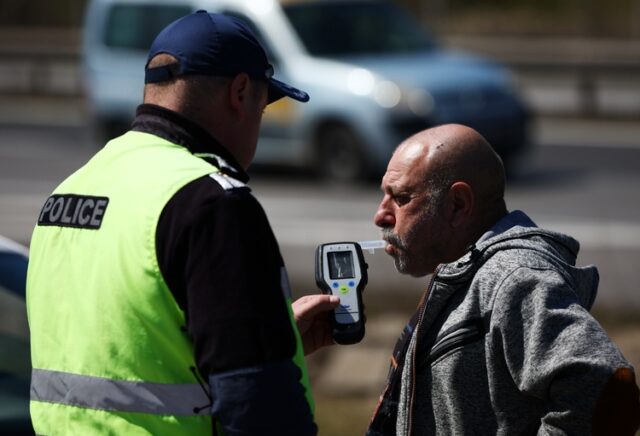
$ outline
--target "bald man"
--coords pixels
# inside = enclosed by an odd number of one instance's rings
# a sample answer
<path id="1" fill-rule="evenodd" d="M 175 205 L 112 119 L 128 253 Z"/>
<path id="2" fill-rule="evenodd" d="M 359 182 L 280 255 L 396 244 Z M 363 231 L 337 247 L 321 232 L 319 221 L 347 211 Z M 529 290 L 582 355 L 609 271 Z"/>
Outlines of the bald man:
<path id="1" fill-rule="evenodd" d="M 588 311 L 594 302 L 599 278 L 595 266 L 580 268 L 574 266 L 580 244 L 571 237 L 539 228 L 521 211 L 508 212 L 504 200 L 505 177 L 502 162 L 484 138 L 473 129 L 460 125 L 444 125 L 421 132 L 405 140 L 394 153 L 382 182 L 383 197 L 375 217 L 398 271 L 415 277 L 434 274 L 414 316 L 406 326 L 395 347 L 389 377 L 367 435 L 447 435 L 598 434 L 633 435 L 638 425 L 640 410 L 633 369 Z"/>

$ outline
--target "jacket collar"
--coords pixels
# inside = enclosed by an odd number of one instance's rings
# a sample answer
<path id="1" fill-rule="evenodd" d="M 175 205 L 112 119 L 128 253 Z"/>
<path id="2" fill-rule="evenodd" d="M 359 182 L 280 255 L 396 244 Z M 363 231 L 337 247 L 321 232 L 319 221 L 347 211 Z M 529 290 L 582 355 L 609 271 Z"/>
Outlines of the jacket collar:
<path id="1" fill-rule="evenodd" d="M 476 243 L 478 245 L 487 240 L 503 233 L 516 226 L 525 227 L 537 227 L 535 223 L 523 212 L 519 210 L 514 210 L 501 218 L 491 229 L 484 233 Z"/>
<path id="2" fill-rule="evenodd" d="M 530 249 L 536 251 L 547 251 L 547 247 L 529 239 L 535 237 L 541 237 L 562 250 L 564 261 L 570 264 L 574 264 L 579 250 L 579 243 L 574 239 L 566 235 L 544 229 L 539 228 L 522 211 L 516 211 L 507 215 L 497 223 L 494 227 L 468 248 L 466 253 L 456 261 L 439 266 L 438 279 L 453 282 L 464 281 L 470 278 L 485 261 L 499 251 L 513 248 Z M 549 252 L 555 256 L 559 254 Z"/>
<path id="3" fill-rule="evenodd" d="M 249 177 L 230 152 L 203 128 L 196 123 L 178 113 L 156 105 L 148 104 L 141 104 L 137 109 L 135 118 L 131 130 L 152 134 L 173 143 L 185 147 L 193 154 L 204 159 L 216 166 L 222 172 L 244 183 L 248 183 Z"/>

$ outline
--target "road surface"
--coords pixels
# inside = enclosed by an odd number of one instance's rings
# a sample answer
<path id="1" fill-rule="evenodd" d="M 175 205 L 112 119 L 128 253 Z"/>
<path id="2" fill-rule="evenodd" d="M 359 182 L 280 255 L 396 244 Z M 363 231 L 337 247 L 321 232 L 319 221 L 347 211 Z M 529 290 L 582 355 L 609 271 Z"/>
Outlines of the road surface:
<path id="1" fill-rule="evenodd" d="M 628 123 L 545 120 L 536 125 L 536 143 L 530 153 L 522 158 L 517 175 L 508 183 L 507 200 L 509 209 L 524 209 L 539 225 L 571 234 L 581 242 L 582 250 L 578 261 L 582 264 L 596 263 L 600 268 L 601 286 L 596 308 L 613 309 L 628 316 L 640 312 L 640 293 L 637 289 L 640 277 L 640 126 Z M 328 183 L 298 173 L 278 174 L 271 171 L 254 172 L 251 186 L 266 210 L 282 249 L 296 293 L 313 292 L 313 259 L 315 245 L 326 241 L 379 239 L 379 233 L 372 223 L 372 217 L 381 196 L 377 184 L 347 186 Z M 80 125 L 31 125 L 23 123 L 0 124 L 0 233 L 27 245 L 34 221 L 46 196 L 64 177 L 88 159 L 95 152 L 88 129 Z M 402 277 L 395 272 L 391 260 L 382 252 L 367 256 L 370 266 L 370 299 L 389 307 L 405 308 L 413 304 L 426 280 Z"/>

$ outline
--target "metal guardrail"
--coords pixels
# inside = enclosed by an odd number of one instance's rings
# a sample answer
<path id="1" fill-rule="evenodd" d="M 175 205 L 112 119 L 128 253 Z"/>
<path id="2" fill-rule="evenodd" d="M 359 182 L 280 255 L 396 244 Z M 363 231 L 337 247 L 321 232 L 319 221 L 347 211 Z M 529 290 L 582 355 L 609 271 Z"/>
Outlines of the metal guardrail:
<path id="1" fill-rule="evenodd" d="M 584 41 L 578 45 L 574 40 L 568 46 L 582 48 L 572 51 L 563 46 L 563 42 L 549 39 L 544 42 L 524 40 L 509 40 L 493 38 L 452 38 L 445 39 L 447 46 L 485 55 L 505 64 L 513 71 L 516 82 L 536 112 L 575 113 L 579 115 L 640 117 L 640 42 L 634 42 L 621 49 L 613 42 L 606 44 L 596 41 L 593 46 L 599 48 L 589 51 L 589 41 Z M 0 48 L 0 95 L 41 95 L 65 97 L 82 97 L 83 91 L 80 51 L 78 45 L 58 46 L 53 49 L 45 44 L 30 44 L 19 46 L 2 44 Z M 560 87 L 570 102 L 558 105 L 551 97 Z M 624 106 L 612 109 L 611 103 L 617 99 L 626 101 Z M 617 47 L 618 53 L 612 53 L 610 47 Z M 632 102 L 637 93 L 637 106 Z M 603 105 L 603 99 L 609 102 Z"/>
<path id="2" fill-rule="evenodd" d="M 511 69 L 521 90 L 528 95 L 534 109 L 540 112 L 567 113 L 585 116 L 640 117 L 640 39 L 606 39 L 538 37 L 499 37 L 474 35 L 470 36 L 450 36 L 443 39 L 449 47 L 483 55 L 502 62 Z"/>
<path id="3" fill-rule="evenodd" d="M 535 110 L 546 112 L 573 112 L 577 115 L 591 117 L 598 116 L 621 117 L 640 117 L 640 64 L 602 64 L 598 62 L 556 62 L 552 63 L 512 62 L 507 65 L 513 70 L 517 82 L 522 91 L 540 96 L 543 92 L 552 93 L 554 88 L 566 96 L 571 95 L 572 104 L 564 104 L 564 111 L 561 107 L 554 110 L 552 103 L 545 104 L 538 101 L 533 104 Z"/>
<path id="4" fill-rule="evenodd" d="M 7 94 L 75 96 L 81 95 L 83 91 L 80 67 L 80 56 L 76 53 L 53 53 L 49 52 L 35 53 L 7 53 L 0 50 L 0 94 Z"/>

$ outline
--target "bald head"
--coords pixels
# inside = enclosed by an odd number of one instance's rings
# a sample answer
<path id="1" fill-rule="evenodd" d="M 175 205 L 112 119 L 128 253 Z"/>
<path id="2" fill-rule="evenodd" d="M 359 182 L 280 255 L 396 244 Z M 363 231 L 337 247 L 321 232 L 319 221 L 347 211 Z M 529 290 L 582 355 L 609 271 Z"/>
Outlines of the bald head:
<path id="1" fill-rule="evenodd" d="M 474 130 L 461 125 L 450 124 L 428 129 L 409 138 L 399 146 L 390 161 L 382 181 L 383 198 L 374 217 L 374 223 L 382 229 L 383 237 L 389 243 L 385 251 L 394 258 L 398 271 L 417 276 L 432 273 L 438 264 L 451 262 L 458 258 L 506 213 L 504 198 L 504 171 L 501 160 L 482 136 Z"/>
<path id="2" fill-rule="evenodd" d="M 477 209 L 483 211 L 495 208 L 504 209 L 505 172 L 501 159 L 486 140 L 474 129 L 458 124 L 447 124 L 422 131 L 404 141 L 395 152 L 405 159 L 411 161 L 416 171 L 419 171 L 428 187 L 436 191 L 444 190 L 457 181 L 465 182 L 470 186 L 475 197 Z"/>

